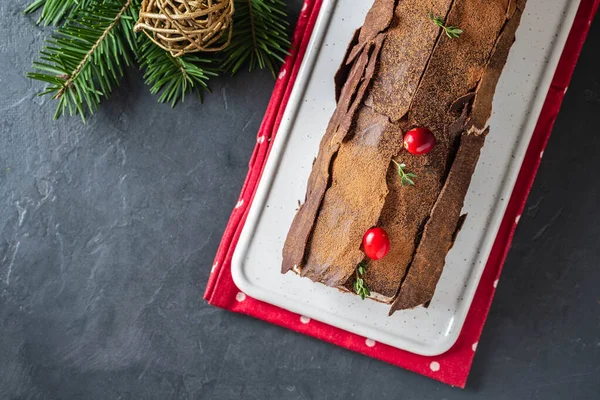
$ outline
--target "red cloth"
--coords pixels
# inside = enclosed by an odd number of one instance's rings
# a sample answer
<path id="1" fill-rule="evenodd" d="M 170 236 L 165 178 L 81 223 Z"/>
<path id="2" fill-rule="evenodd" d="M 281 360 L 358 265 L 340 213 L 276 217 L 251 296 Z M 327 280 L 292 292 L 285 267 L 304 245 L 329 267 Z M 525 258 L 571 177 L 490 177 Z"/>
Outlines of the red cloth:
<path id="1" fill-rule="evenodd" d="M 215 259 L 204 297 L 212 305 L 236 312 L 249 315 L 396 365 L 454 386 L 464 387 L 470 370 L 476 347 L 489 310 L 497 282 L 519 218 L 522 212 L 558 112 L 584 41 L 600 0 L 582 0 L 538 122 L 532 138 L 500 228 L 463 328 L 455 345 L 446 354 L 430 357 L 422 356 L 385 345 L 251 298 L 240 292 L 233 282 L 231 274 L 231 259 L 271 147 L 272 140 L 278 129 L 321 5 L 323 0 L 305 0 L 293 37 L 292 50 L 282 67 L 264 118 L 257 137 L 257 144 L 250 160 L 249 171 L 238 202 L 229 220 Z"/>

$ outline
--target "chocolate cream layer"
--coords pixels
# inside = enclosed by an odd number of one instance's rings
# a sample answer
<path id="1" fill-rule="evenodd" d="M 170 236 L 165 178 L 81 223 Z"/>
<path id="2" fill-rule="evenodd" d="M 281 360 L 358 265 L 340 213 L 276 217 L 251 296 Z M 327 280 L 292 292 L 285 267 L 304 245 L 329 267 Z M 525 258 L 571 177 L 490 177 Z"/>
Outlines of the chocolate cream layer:
<path id="1" fill-rule="evenodd" d="M 404 0 L 376 0 L 361 29 L 356 32 L 335 79 L 338 104 L 322 141 L 308 184 L 306 198 L 294 219 L 284 246 L 282 272 L 292 269 L 301 275 L 334 287 L 350 287 L 356 265 L 365 258 L 361 246 L 362 236 L 370 227 L 379 226 L 387 230 L 392 250 L 380 261 L 371 261 L 364 280 L 375 298 L 393 303 L 391 312 L 426 304 L 431 300 L 445 262 L 445 257 L 452 244 L 462 220 L 460 211 L 485 138 L 493 95 L 519 23 L 525 0 Z M 414 127 L 427 127 L 436 135 L 437 144 L 429 154 L 413 156 L 402 148 L 403 133 Z M 451 39 L 429 19 L 429 12 L 444 17 L 447 26 L 456 26 L 463 30 L 461 37 Z M 403 186 L 392 159 L 407 166 L 407 170 L 417 175 L 414 186 Z"/>

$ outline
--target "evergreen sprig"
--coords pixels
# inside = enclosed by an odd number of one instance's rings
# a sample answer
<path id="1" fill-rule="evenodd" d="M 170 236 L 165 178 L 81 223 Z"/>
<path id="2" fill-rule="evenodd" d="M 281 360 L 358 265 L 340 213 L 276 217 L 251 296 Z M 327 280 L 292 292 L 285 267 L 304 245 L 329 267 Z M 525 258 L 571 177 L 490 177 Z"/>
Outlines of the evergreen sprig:
<path id="1" fill-rule="evenodd" d="M 103 97 L 108 97 L 113 87 L 117 85 L 124 72 L 123 66 L 132 64 L 132 53 L 136 51 L 132 30 L 136 19 L 132 9 L 132 0 L 124 2 L 116 0 L 106 0 L 74 11 L 71 17 L 48 39 L 46 47 L 41 51 L 40 61 L 34 61 L 33 66 L 36 71 L 26 74 L 31 78 L 45 82 L 49 85 L 40 95 L 51 94 L 58 102 L 55 118 L 65 114 L 80 115 L 84 121 L 86 112 L 94 113 Z"/>
<path id="2" fill-rule="evenodd" d="M 87 7 L 92 0 L 34 0 L 24 11 L 26 14 L 34 12 L 41 8 L 42 10 L 39 18 L 37 22 L 46 25 L 57 25 L 70 16 L 78 9 Z"/>
<path id="3" fill-rule="evenodd" d="M 140 43 L 138 60 L 143 71 L 146 84 L 150 86 L 150 93 L 155 94 L 160 93 L 157 101 L 170 103 L 173 108 L 178 101 L 184 101 L 187 92 L 195 91 L 201 101 L 203 90 L 210 91 L 208 84 L 210 77 L 217 76 L 220 71 L 217 60 L 201 57 L 196 53 L 188 54 L 178 57 L 174 57 L 168 52 L 155 45 L 147 36 L 142 34 L 137 37 Z"/>
<path id="4" fill-rule="evenodd" d="M 194 53 L 175 58 L 169 53 L 152 44 L 143 33 L 134 34 L 133 29 L 140 7 L 141 0 L 33 0 L 24 13 L 30 13 L 40 10 L 39 24 L 58 26 L 57 30 L 47 41 L 38 61 L 33 62 L 34 71 L 27 74 L 30 78 L 47 83 L 47 87 L 40 95 L 50 95 L 59 101 L 55 118 L 65 114 L 85 116 L 95 112 L 102 98 L 107 97 L 123 76 L 125 67 L 133 64 L 134 59 L 144 71 L 144 78 L 152 94 L 158 94 L 158 101 L 169 103 L 173 106 L 184 99 L 187 93 L 195 91 L 200 95 L 208 86 L 208 80 L 223 71 L 234 73 L 247 63 L 249 70 L 267 68 L 274 76 L 290 45 L 285 11 L 286 3 L 282 0 L 235 0 L 234 29 L 231 44 L 225 51 L 216 54 Z"/>
<path id="5" fill-rule="evenodd" d="M 223 66 L 225 70 L 235 73 L 246 63 L 251 72 L 257 67 L 261 69 L 268 68 L 275 77 L 278 64 L 282 62 L 290 45 L 288 37 L 288 24 L 285 11 L 286 3 L 282 0 L 235 0 L 235 12 L 233 16 L 233 31 L 231 43 L 225 50 L 225 56 Z"/>

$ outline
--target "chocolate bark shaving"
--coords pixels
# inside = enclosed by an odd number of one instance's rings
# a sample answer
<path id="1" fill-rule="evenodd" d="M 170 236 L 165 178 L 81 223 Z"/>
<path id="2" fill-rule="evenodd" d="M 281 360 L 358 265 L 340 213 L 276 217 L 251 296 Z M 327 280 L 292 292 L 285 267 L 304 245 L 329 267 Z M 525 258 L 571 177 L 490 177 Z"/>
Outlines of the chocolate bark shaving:
<path id="1" fill-rule="evenodd" d="M 459 233 L 464 225 L 465 222 L 467 217 L 467 214 L 464 214 L 460 216 L 455 230 L 452 236 L 452 243 L 451 247 L 452 247 L 457 238 Z"/>
<path id="2" fill-rule="evenodd" d="M 337 133 L 340 128 L 340 121 L 345 117 L 347 122 L 345 126 L 349 130 L 356 107 L 348 111 L 348 106 L 356 94 L 356 88 L 358 83 L 355 79 L 365 67 L 364 58 L 369 53 L 365 49 L 366 43 L 360 41 L 360 39 L 367 40 L 372 33 L 362 33 L 362 27 L 359 34 L 359 43 L 354 46 L 353 50 L 346 60 L 346 64 L 353 64 L 346 83 L 342 88 L 337 107 L 321 143 L 317 161 L 314 165 L 308 183 L 306 201 L 294 218 L 284 245 L 283 253 L 282 274 L 295 267 L 300 268 L 307 249 L 307 244 L 311 235 L 317 214 L 328 185 L 331 161 L 337 152 L 341 141 L 347 132 Z M 375 11 L 369 12 L 367 19 L 371 25 L 384 29 L 389 25 L 395 2 L 387 0 L 377 0 L 373 7 Z M 371 57 L 374 69 L 379 53 Z M 364 84 L 365 91 L 371 79 L 372 74 Z M 382 43 L 385 36 L 379 34 L 379 39 Z M 360 48 L 360 56 L 355 55 Z M 354 105 L 358 106 L 358 102 L 354 101 Z M 340 77 L 345 73 L 340 71 Z M 367 31 L 373 32 L 374 28 Z M 452 0 L 446 0 L 447 4 Z"/>
<path id="3" fill-rule="evenodd" d="M 477 90 L 480 95 L 475 99 L 473 103 L 471 120 L 474 127 L 479 130 L 483 130 L 492 112 L 492 100 L 499 79 L 508 57 L 509 51 L 515 39 L 515 35 L 521 19 L 523 11 L 522 6 L 519 8 L 515 6 L 514 11 L 510 18 L 506 23 L 501 34 L 498 39 L 493 53 L 489 60 L 485 73 L 480 82 Z"/>
<path id="4" fill-rule="evenodd" d="M 367 44 L 372 42 L 380 33 L 387 29 L 391 22 L 393 17 L 396 0 L 376 0 L 371 8 L 366 15 L 365 20 L 359 34 L 358 43 L 353 48 L 347 58 L 346 63 L 352 62 L 356 56 L 360 53 Z"/>
<path id="5" fill-rule="evenodd" d="M 430 3 L 417 0 L 407 0 L 398 3 L 393 21 L 388 31 L 379 61 L 379 66 L 370 94 L 365 103 L 371 104 L 376 111 L 388 116 L 393 121 L 398 121 L 405 130 L 408 126 L 407 122 L 402 120 L 408 109 L 441 33 L 440 29 L 430 21 L 427 15 L 430 10 L 438 15 L 446 15 L 453 0 L 436 0 Z M 377 225 L 388 231 L 392 245 L 389 254 L 381 260 L 368 262 L 369 266 L 365 279 L 371 291 L 392 299 L 395 295 L 412 257 L 416 245 L 415 240 L 423 220 L 433 205 L 435 197 L 428 202 L 418 203 L 417 208 L 422 210 L 415 215 L 406 204 L 406 200 L 420 195 L 420 191 L 413 187 L 404 187 L 399 179 L 396 168 L 393 164 L 389 169 L 387 178 L 389 193 Z M 407 170 L 417 174 L 419 187 L 432 188 L 438 193 L 441 188 L 441 182 L 433 175 L 429 173 L 430 162 L 419 164 L 419 158 L 403 152 L 401 158 L 397 158 L 397 162 L 407 164 Z M 439 153 L 441 148 L 434 148 L 433 153 Z M 428 161 L 436 156 L 430 155 Z"/>
<path id="6" fill-rule="evenodd" d="M 448 111 L 448 112 L 453 114 L 460 113 L 465 109 L 465 106 L 468 106 L 472 101 L 475 97 L 476 95 L 475 91 L 472 91 L 460 97 L 456 100 L 453 102 Z"/>
<path id="7" fill-rule="evenodd" d="M 333 140 L 338 129 L 340 120 L 347 112 L 352 97 L 363 76 L 368 60 L 368 56 L 366 52 L 361 55 L 353 66 L 348 76 L 348 80 L 344 86 L 340 100 L 320 144 L 318 154 L 307 183 L 307 190 L 304 204 L 300 208 L 294 218 L 284 245 L 283 252 L 282 274 L 293 268 L 298 267 L 304 257 L 305 249 L 320 205 L 328 184 L 332 157 L 336 154 L 342 139 L 339 135 L 335 141 Z"/>
<path id="8" fill-rule="evenodd" d="M 517 7 L 504 26 L 491 55 L 488 60 L 488 64 L 479 84 L 476 97 L 472 106 L 470 123 L 474 127 L 469 129 L 474 132 L 481 132 L 484 128 L 491 113 L 491 105 L 496 86 L 512 45 L 522 14 L 522 8 Z M 390 315 L 396 310 L 418 306 L 417 301 L 429 301 L 434 292 L 445 261 L 445 257 L 432 258 L 427 265 L 417 259 L 420 250 L 424 255 L 436 251 L 435 247 L 444 247 L 443 239 L 439 242 L 432 241 L 428 246 L 422 237 L 416 256 L 410 267 L 409 272 L 402 285 L 398 296 L 391 308 Z M 435 220 L 433 210 L 426 227 L 441 223 Z M 446 185 L 452 184 L 451 179 L 467 179 L 465 178 L 452 178 L 452 171 L 446 180 Z M 449 215 L 439 215 L 440 219 L 447 220 Z M 464 135 L 461 140 L 461 147 L 465 139 Z M 472 149 L 478 154 L 481 149 Z M 457 155 L 452 167 L 456 164 Z M 438 202 L 442 201 L 440 196 Z M 451 243 L 455 242 L 453 237 Z M 480 145 L 483 146 L 483 139 Z"/>
<path id="9" fill-rule="evenodd" d="M 461 137 L 459 148 L 446 182 L 432 210 L 431 215 L 425 227 L 422 237 L 407 275 L 390 310 L 391 316 L 396 310 L 414 308 L 431 300 L 445 263 L 446 254 L 450 249 L 454 241 L 456 231 L 459 226 L 461 211 L 465 197 L 485 139 L 485 135 L 472 135 L 466 134 Z"/>
<path id="10" fill-rule="evenodd" d="M 332 161 L 347 133 L 356 111 L 372 78 L 376 62 L 384 38 L 381 34 L 373 44 L 364 50 L 354 63 L 348 76 L 348 80 L 344 86 L 337 106 L 324 136 L 321 141 L 319 151 L 308 181 L 306 198 L 304 203 L 294 218 L 284 245 L 283 253 L 282 274 L 295 267 L 300 268 L 304 258 L 308 240 L 312 232 L 321 203 L 329 184 Z"/>
<path id="11" fill-rule="evenodd" d="M 464 32 L 459 39 L 450 39 L 444 36 L 437 44 L 432 54 L 426 71 L 412 101 L 408 114 L 410 123 L 418 126 L 425 125 L 434 132 L 440 131 L 455 119 L 454 115 L 446 112 L 457 98 L 476 87 L 485 71 L 490 56 L 506 21 L 506 11 L 508 0 L 496 0 L 491 2 L 471 1 L 456 1 L 453 5 L 446 20 L 447 25 L 460 27 Z M 440 138 L 448 143 L 455 138 Z M 491 102 L 491 98 L 483 100 Z"/>
<path id="12" fill-rule="evenodd" d="M 358 38 L 361 30 L 360 28 L 355 31 L 353 37 L 346 50 L 343 60 L 336 73 L 334 77 L 335 91 L 335 95 L 336 103 L 338 102 L 341 95 L 342 89 L 347 80 L 352 64 L 348 62 L 350 50 L 358 43 Z"/>
<path id="13" fill-rule="evenodd" d="M 317 217 L 312 230 L 309 245 L 310 250 L 301 263 L 301 275 L 334 287 L 343 284 L 353 272 L 355 266 L 364 257 L 360 249 L 360 242 L 365 230 L 375 223 L 387 191 L 385 184 L 385 166 L 382 181 L 377 180 L 377 170 L 389 163 L 392 155 L 389 143 L 398 136 L 397 131 L 384 116 L 373 114 L 369 108 L 358 108 L 369 85 L 375 69 L 376 61 L 384 39 L 384 35 L 379 35 L 374 42 L 369 62 L 365 70 L 365 78 L 358 89 L 356 98 L 346 116 L 340 122 L 338 131 L 344 133 L 344 142 L 338 150 L 330 172 L 330 180 Z M 370 184 L 375 184 L 370 189 L 375 198 L 371 204 L 362 206 L 360 210 L 353 206 L 363 195 L 355 188 L 361 188 L 360 184 L 366 187 Z M 342 214 L 348 218 L 342 232 L 338 231 L 341 225 L 337 219 L 341 214 L 336 210 L 343 204 L 364 218 L 351 222 L 352 214 L 348 212 Z M 376 210 L 375 219 L 364 230 L 362 224 L 371 220 L 369 206 Z M 377 206 L 376 193 L 382 193 L 381 205 Z M 358 176 L 360 173 L 367 174 L 363 180 Z M 400 143 L 393 147 L 394 152 L 398 150 Z M 341 240 L 331 241 L 331 237 L 337 237 Z M 361 111 L 356 115 L 356 109 Z M 364 166 L 359 162 L 364 160 Z M 328 243 L 335 243 L 329 247 Z"/>
<path id="14" fill-rule="evenodd" d="M 351 138 L 354 132 L 350 130 L 352 122 L 353 123 L 356 111 L 363 101 L 365 94 L 371 83 L 372 78 L 374 74 L 377 63 L 377 60 L 382 47 L 383 42 L 385 38 L 385 34 L 380 34 L 375 38 L 373 42 L 366 51 L 368 52 L 369 61 L 364 73 L 364 77 L 355 96 L 352 97 L 353 101 L 351 106 L 346 116 L 341 120 L 339 129 L 344 133 L 344 139 Z M 373 49 L 371 52 L 371 46 Z"/>
<path id="15" fill-rule="evenodd" d="M 517 1 L 515 0 L 510 0 L 507 6 L 506 17 L 507 20 L 511 18 L 512 18 L 513 15 L 517 8 Z"/>
<path id="16" fill-rule="evenodd" d="M 470 1 L 457 1 L 449 11 L 448 24 L 461 27 L 465 32 L 459 39 L 450 39 L 443 35 L 436 44 L 418 88 L 411 100 L 407 115 L 410 126 L 425 126 L 432 130 L 438 141 L 432 152 L 425 155 L 413 155 L 404 151 L 397 155 L 396 160 L 407 165 L 406 169 L 417 175 L 416 186 L 402 186 L 400 179 L 392 174 L 388 175 L 388 187 L 390 191 L 377 225 L 386 231 L 392 245 L 387 256 L 377 261 L 370 261 L 365 280 L 371 291 L 392 299 L 397 293 L 414 256 L 422 231 L 443 186 L 457 148 L 457 139 L 465 131 L 468 115 L 464 114 L 457 119 L 456 114 L 447 112 L 458 98 L 477 87 L 505 20 L 506 5 L 496 2 L 482 3 Z M 382 51 L 382 57 L 391 40 L 389 34 Z M 378 89 L 374 80 L 372 93 Z M 485 27 L 481 21 L 482 17 L 486 17 Z"/>
<path id="17" fill-rule="evenodd" d="M 404 0 L 399 2 L 394 12 L 394 17 L 387 32 L 387 37 L 379 61 L 378 73 L 373 82 L 373 88 L 370 94 L 374 108 L 377 112 L 387 115 L 392 122 L 400 120 L 408 111 L 413 97 L 420 83 L 430 57 L 435 46 L 443 31 L 428 18 L 429 11 L 436 15 L 446 16 L 454 0 Z"/>
<path id="18" fill-rule="evenodd" d="M 342 285 L 353 273 L 356 266 L 364 257 L 360 244 L 365 231 L 376 225 L 388 191 L 386 181 L 386 176 L 392 155 L 399 151 L 402 145 L 402 135 L 397 126 L 390 123 L 386 117 L 367 107 L 361 107 L 357 114 L 353 128 L 354 135 L 342 144 L 333 165 L 332 182 L 326 193 L 311 237 L 310 250 L 302 268 L 302 275 L 330 286 Z M 369 200 L 365 201 L 365 195 Z"/>
<path id="19" fill-rule="evenodd" d="M 445 166 L 445 159 L 439 156 L 447 151 L 444 147 L 434 148 L 434 155 L 429 154 L 436 159 L 438 170 L 427 164 L 420 168 L 417 163 L 411 163 L 407 166 L 407 170 L 413 173 L 417 170 L 416 186 L 403 186 L 394 168 L 388 172 L 388 183 L 389 193 L 377 225 L 385 230 L 393 244 L 387 256 L 380 260 L 374 261 L 368 261 L 368 271 L 364 278 L 372 292 L 377 293 L 388 298 L 388 303 L 394 299 L 405 276 L 420 240 L 424 227 L 428 220 L 430 211 L 438 197 L 422 195 L 421 188 L 426 188 L 435 195 L 442 189 L 442 183 L 439 178 L 440 173 L 438 169 L 443 169 L 445 176 L 451 165 Z M 465 131 L 468 120 L 468 105 L 465 105 L 460 116 L 443 130 L 446 137 L 460 137 L 461 133 Z M 405 162 L 410 156 L 411 160 L 421 160 L 425 156 L 412 156 L 405 152 L 401 152 L 403 157 L 396 162 Z"/>

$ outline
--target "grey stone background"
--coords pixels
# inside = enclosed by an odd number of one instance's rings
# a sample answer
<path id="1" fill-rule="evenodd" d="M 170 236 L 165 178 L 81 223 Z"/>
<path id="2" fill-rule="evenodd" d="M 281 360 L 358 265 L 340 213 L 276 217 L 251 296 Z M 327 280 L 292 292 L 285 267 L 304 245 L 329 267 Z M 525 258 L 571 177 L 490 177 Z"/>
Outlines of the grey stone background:
<path id="1" fill-rule="evenodd" d="M 192 98 L 174 109 L 157 103 L 135 70 L 130 70 L 120 87 L 86 126 L 74 117 L 51 122 L 54 105 L 49 99 L 34 96 L 42 86 L 23 77 L 47 33 L 20 13 L 26 1 L 0 1 L 0 109 L 2 130 L 0 156 L 0 400 L 35 399 L 409 399 L 600 399 L 600 212 L 598 206 L 600 191 L 600 133 L 597 121 L 600 106 L 600 23 L 592 28 L 509 254 L 466 390 L 455 389 L 392 366 L 253 319 L 208 306 L 201 298 L 217 246 L 242 184 L 257 131 L 274 83 L 268 72 L 246 73 L 212 82 L 213 92 L 201 105 Z M 301 2 L 290 1 L 291 20 L 296 18 Z"/>

